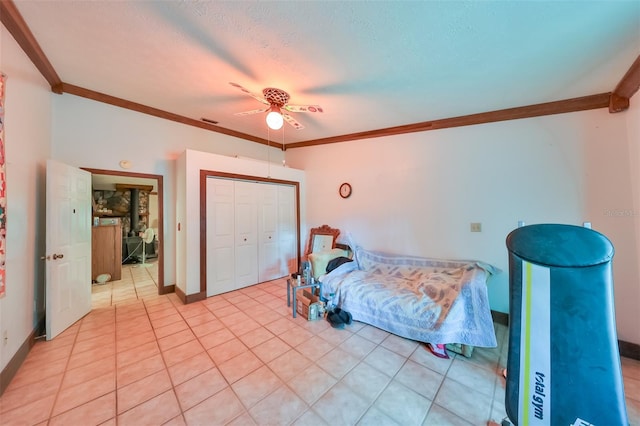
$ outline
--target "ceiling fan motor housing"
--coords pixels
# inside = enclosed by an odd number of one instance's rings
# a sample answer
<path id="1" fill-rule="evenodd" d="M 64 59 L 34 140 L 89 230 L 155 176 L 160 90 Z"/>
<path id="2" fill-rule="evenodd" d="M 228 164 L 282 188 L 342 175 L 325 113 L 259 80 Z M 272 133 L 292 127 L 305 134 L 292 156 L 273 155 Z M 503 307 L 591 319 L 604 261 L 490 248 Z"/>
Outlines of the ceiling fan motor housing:
<path id="1" fill-rule="evenodd" d="M 287 103 L 290 97 L 288 93 L 280 89 L 276 88 L 263 88 L 263 94 L 266 100 L 272 105 L 276 106 L 281 107 Z"/>

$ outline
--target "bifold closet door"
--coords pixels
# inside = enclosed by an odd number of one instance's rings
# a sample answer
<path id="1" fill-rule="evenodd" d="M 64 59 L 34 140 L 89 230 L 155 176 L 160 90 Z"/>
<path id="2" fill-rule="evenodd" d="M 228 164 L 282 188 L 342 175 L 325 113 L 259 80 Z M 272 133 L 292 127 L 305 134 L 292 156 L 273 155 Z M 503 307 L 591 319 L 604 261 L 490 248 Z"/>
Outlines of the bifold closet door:
<path id="1" fill-rule="evenodd" d="M 209 178 L 207 182 L 207 233 L 206 237 L 207 245 L 207 297 L 222 293 L 258 283 L 257 263 L 257 191 L 254 184 L 248 182 Z"/>
<path id="2" fill-rule="evenodd" d="M 260 184 L 258 210 L 259 254 L 259 281 L 263 282 L 280 278 L 287 276 L 298 270 L 296 248 L 297 240 L 295 192 L 294 187 L 290 185 Z"/>
<path id="3" fill-rule="evenodd" d="M 207 273 L 207 297 L 241 288 L 258 283 L 284 277 L 297 270 L 297 224 L 295 190 L 294 186 L 215 178 L 207 178 L 207 229 L 206 233 L 207 255 L 206 263 Z"/>
<path id="4" fill-rule="evenodd" d="M 270 184 L 259 184 L 258 220 L 259 238 L 258 273 L 260 282 L 267 281 L 282 277 L 281 271 L 280 258 L 278 220 L 278 186 Z"/>
<path id="5" fill-rule="evenodd" d="M 233 181 L 235 188 L 235 268 L 236 280 L 235 289 L 244 287 L 258 283 L 258 241 L 257 204 L 259 185 L 253 182 L 237 181 Z"/>
<path id="6" fill-rule="evenodd" d="M 234 181 L 227 180 L 207 178 L 207 203 L 206 207 L 207 215 L 207 231 L 206 236 L 207 256 L 206 260 L 207 278 L 207 297 L 236 289 L 235 288 L 235 233 L 234 229 L 235 217 L 235 206 Z"/>
<path id="7" fill-rule="evenodd" d="M 279 235 L 280 265 L 281 269 L 279 275 L 280 277 L 289 275 L 294 272 L 298 272 L 297 239 L 297 209 L 295 187 L 288 185 L 278 185 L 278 223 Z"/>

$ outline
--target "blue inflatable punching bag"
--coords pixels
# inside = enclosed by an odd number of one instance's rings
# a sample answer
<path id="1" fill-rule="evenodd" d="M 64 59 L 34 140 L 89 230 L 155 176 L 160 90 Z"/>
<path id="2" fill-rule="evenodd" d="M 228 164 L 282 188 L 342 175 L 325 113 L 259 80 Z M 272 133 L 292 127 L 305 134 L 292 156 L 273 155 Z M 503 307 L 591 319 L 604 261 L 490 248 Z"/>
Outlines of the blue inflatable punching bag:
<path id="1" fill-rule="evenodd" d="M 593 230 L 577 226 L 554 224 L 541 224 L 517 228 L 508 235 L 506 242 L 509 253 L 510 295 L 510 318 L 505 407 L 509 419 L 517 425 L 628 425 L 615 321 L 612 274 L 613 245 L 605 236 Z"/>

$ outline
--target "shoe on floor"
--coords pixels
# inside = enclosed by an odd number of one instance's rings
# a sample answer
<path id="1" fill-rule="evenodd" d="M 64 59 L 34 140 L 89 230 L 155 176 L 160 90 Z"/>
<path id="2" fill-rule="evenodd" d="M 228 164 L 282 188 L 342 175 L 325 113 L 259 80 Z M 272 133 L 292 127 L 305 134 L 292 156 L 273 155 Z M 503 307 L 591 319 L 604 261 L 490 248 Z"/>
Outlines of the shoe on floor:
<path id="1" fill-rule="evenodd" d="M 340 308 L 335 308 L 334 312 L 340 317 L 345 324 L 350 325 L 352 322 L 352 316 L 349 312 L 345 311 Z"/>
<path id="2" fill-rule="evenodd" d="M 341 329 L 345 327 L 345 323 L 341 317 L 335 312 L 331 311 L 327 313 L 327 320 L 330 324 L 332 327 Z"/>
<path id="3" fill-rule="evenodd" d="M 437 357 L 445 359 L 449 359 L 449 356 L 447 352 L 444 344 L 436 344 L 426 343 L 426 345 L 430 352 Z"/>

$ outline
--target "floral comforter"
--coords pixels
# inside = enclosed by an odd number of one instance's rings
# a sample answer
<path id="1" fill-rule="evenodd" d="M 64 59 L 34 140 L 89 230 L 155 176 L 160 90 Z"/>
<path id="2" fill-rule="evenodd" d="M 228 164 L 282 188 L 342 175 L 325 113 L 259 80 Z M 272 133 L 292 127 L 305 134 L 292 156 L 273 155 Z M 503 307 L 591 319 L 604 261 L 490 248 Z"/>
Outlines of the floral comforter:
<path id="1" fill-rule="evenodd" d="M 353 319 L 369 324 L 409 339 L 434 343 L 457 343 L 485 347 L 493 347 L 497 345 L 487 294 L 486 279 L 497 270 L 490 265 L 474 261 L 444 260 L 384 254 L 356 248 L 354 261 L 344 264 L 322 278 L 324 297 L 329 298 L 333 293 L 333 303 L 352 314 Z"/>

